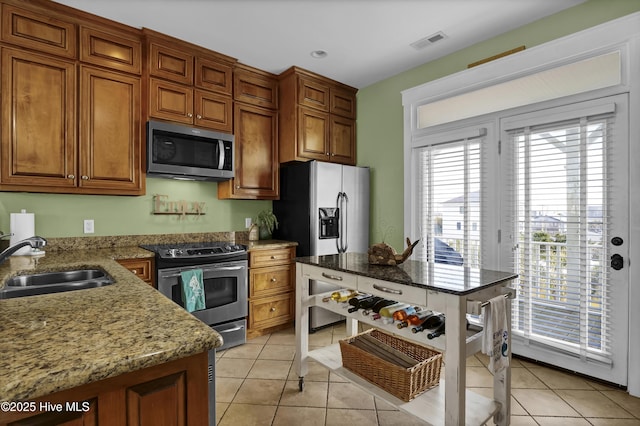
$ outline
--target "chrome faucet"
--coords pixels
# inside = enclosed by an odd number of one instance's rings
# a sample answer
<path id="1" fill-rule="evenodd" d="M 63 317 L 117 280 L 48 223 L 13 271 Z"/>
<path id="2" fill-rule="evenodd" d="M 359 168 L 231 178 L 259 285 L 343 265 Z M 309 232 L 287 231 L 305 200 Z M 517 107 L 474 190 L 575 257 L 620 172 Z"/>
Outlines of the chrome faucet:
<path id="1" fill-rule="evenodd" d="M 0 265 L 4 262 L 14 253 L 21 248 L 29 245 L 33 248 L 40 248 L 46 246 L 47 241 L 43 238 L 38 236 L 34 236 L 18 242 L 12 246 L 9 247 L 0 253 Z M 3 235 L 3 237 L 7 235 Z"/>

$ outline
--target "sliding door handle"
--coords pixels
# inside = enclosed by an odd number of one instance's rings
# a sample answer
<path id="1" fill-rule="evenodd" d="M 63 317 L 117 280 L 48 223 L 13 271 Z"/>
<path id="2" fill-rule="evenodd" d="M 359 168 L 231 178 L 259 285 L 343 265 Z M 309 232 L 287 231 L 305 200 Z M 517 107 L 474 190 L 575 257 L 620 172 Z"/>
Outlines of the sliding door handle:
<path id="1" fill-rule="evenodd" d="M 611 257 L 611 267 L 615 270 L 621 270 L 624 266 L 624 260 L 622 256 L 618 254 L 613 254 Z"/>

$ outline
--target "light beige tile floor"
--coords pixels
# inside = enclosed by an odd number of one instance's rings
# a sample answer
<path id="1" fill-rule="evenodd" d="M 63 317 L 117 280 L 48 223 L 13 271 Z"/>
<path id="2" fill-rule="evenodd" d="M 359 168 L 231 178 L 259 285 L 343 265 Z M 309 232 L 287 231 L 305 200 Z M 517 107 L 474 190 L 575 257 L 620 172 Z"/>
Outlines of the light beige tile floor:
<path id="1" fill-rule="evenodd" d="M 408 426 L 425 424 L 418 419 L 398 411 L 392 406 L 360 390 L 318 364 L 311 363 L 303 392 L 299 392 L 297 375 L 294 370 L 295 340 L 294 329 L 286 330 L 249 340 L 247 344 L 217 353 L 216 366 L 216 413 L 218 426 L 316 426 L 372 426 Z M 629 396 L 626 392 L 582 377 L 514 358 L 512 364 L 512 425 L 571 426 L 640 426 L 640 399 Z M 487 360 L 483 355 L 478 354 L 467 359 L 467 386 L 473 391 L 488 397 L 492 397 L 492 376 L 486 368 Z M 310 335 L 310 348 L 335 342 L 345 337 L 345 325 L 339 325 Z"/>

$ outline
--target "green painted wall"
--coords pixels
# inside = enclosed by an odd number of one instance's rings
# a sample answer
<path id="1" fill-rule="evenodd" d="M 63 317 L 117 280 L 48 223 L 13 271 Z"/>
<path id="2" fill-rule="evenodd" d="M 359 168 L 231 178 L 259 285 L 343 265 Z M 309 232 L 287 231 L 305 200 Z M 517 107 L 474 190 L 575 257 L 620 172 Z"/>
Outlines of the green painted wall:
<path id="1" fill-rule="evenodd" d="M 358 105 L 357 144 L 358 164 L 371 166 L 371 243 L 384 241 L 401 251 L 404 245 L 403 226 L 403 115 L 401 91 L 466 69 L 468 64 L 523 45 L 529 48 L 640 10 L 640 0 L 591 0 L 582 4 L 444 57 L 362 89 L 358 92 Z"/>
<path id="2" fill-rule="evenodd" d="M 137 197 L 20 193 L 0 192 L 0 230 L 8 233 L 10 226 L 10 213 L 20 212 L 22 208 L 35 213 L 36 233 L 45 237 L 69 237 L 86 236 L 83 232 L 83 219 L 95 219 L 95 233 L 91 236 L 128 235 L 230 231 L 245 230 L 244 217 L 255 217 L 260 210 L 271 208 L 271 201 L 217 200 L 217 182 L 192 182 L 153 178 L 147 180 L 146 195 Z M 167 195 L 170 201 L 197 201 L 205 203 L 205 215 L 195 216 L 153 215 L 155 194 Z"/>

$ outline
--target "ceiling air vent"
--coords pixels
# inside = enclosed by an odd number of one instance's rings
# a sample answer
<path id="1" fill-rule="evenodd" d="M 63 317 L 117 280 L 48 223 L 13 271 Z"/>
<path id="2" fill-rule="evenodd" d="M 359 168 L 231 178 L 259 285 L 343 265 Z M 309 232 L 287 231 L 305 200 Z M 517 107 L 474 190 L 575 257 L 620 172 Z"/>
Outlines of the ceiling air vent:
<path id="1" fill-rule="evenodd" d="M 444 39 L 447 37 L 443 32 L 439 32 L 423 38 L 414 42 L 410 44 L 414 49 L 419 50 Z"/>

